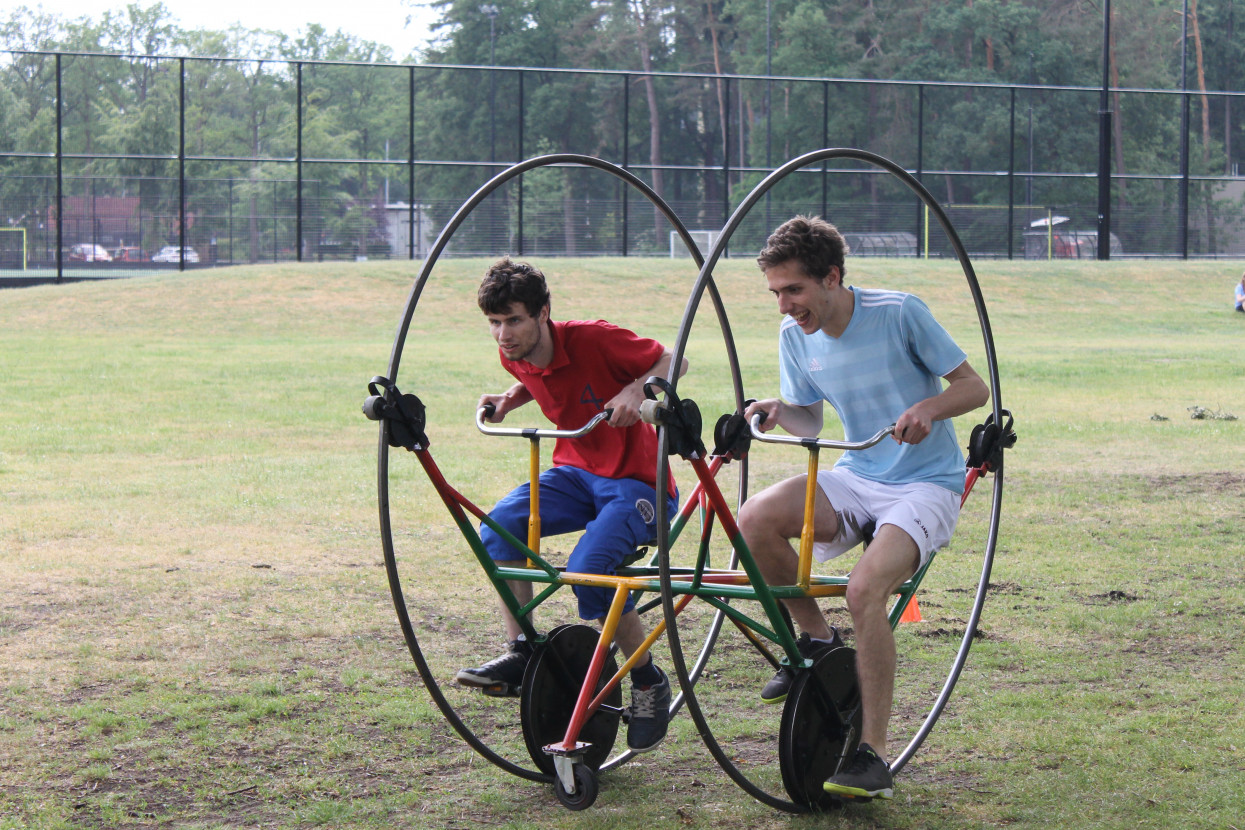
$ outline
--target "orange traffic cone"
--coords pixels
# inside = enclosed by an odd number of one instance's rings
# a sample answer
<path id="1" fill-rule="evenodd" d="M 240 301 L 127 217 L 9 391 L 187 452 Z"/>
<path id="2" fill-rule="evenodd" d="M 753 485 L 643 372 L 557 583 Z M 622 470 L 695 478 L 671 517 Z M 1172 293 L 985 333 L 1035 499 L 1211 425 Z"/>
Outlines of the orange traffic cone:
<path id="1" fill-rule="evenodd" d="M 900 618 L 900 622 L 919 622 L 923 619 L 921 615 L 918 603 L 915 595 L 913 595 L 904 609 Z"/>

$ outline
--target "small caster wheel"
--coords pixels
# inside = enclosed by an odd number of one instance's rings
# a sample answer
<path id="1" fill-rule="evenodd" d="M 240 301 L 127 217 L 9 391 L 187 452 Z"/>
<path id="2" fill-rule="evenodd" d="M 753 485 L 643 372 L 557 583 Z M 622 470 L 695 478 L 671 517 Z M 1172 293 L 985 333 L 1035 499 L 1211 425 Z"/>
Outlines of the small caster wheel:
<path id="1" fill-rule="evenodd" d="M 560 778 L 556 778 L 553 785 L 556 796 L 562 805 L 571 810 L 578 811 L 588 808 L 595 802 L 598 794 L 598 784 L 595 772 L 584 764 L 576 764 L 574 770 L 575 791 L 571 793 L 566 792 Z"/>

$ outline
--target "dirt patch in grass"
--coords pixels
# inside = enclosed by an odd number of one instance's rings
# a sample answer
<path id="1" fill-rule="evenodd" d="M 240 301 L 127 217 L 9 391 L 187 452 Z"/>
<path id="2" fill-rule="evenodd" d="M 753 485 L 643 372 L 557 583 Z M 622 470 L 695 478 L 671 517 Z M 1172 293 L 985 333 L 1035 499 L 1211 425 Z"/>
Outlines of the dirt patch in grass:
<path id="1" fill-rule="evenodd" d="M 901 783 L 905 786 L 918 785 L 937 788 L 947 792 L 959 790 L 984 794 L 989 792 L 989 788 L 984 784 L 981 778 L 939 765 L 921 763 L 917 758 L 903 769 Z"/>
<path id="2" fill-rule="evenodd" d="M 1171 474 L 1147 476 L 1145 480 L 1153 490 L 1168 493 L 1175 492 L 1181 495 L 1194 495 L 1203 493 L 1230 494 L 1245 496 L 1245 474 L 1224 471 L 1190 474 Z"/>
<path id="3" fill-rule="evenodd" d="M 1129 593 L 1123 590 L 1113 589 L 1104 593 L 1091 595 L 1084 600 L 1088 604 L 1108 604 L 1129 603 L 1138 601 L 1141 597 Z"/>
<path id="4" fill-rule="evenodd" d="M 924 638 L 939 639 L 947 639 L 962 640 L 965 634 L 966 629 L 962 628 L 959 629 L 939 627 L 931 629 L 922 629 L 915 632 L 916 636 Z M 974 629 L 973 636 L 975 640 L 990 639 L 991 635 L 984 631 L 979 627 Z"/>

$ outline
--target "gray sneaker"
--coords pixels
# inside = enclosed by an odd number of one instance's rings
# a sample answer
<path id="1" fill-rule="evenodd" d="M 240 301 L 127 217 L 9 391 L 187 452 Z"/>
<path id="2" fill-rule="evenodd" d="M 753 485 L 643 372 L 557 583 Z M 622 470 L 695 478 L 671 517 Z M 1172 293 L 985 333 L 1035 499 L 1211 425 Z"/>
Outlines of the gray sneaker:
<path id="1" fill-rule="evenodd" d="M 456 674 L 456 681 L 463 685 L 481 689 L 485 695 L 499 697 L 519 697 L 524 672 L 533 652 L 532 646 L 524 639 L 517 639 L 508 644 L 507 652 L 479 667 L 463 669 Z"/>
<path id="2" fill-rule="evenodd" d="M 644 689 L 633 686 L 628 721 L 627 740 L 629 749 L 638 753 L 647 752 L 657 747 L 667 734 L 671 689 L 668 677 L 658 668 L 661 678 L 660 682 Z"/>
<path id="3" fill-rule="evenodd" d="M 776 704 L 785 701 L 791 686 L 795 679 L 797 670 L 784 665 L 777 672 L 763 688 L 761 695 L 762 702 L 766 704 Z M 797 645 L 800 655 L 807 659 L 812 659 L 823 651 L 841 646 L 842 642 L 839 637 L 837 629 L 832 629 L 834 640 L 830 643 L 815 641 L 806 633 L 801 634 L 797 639 Z"/>
<path id="4" fill-rule="evenodd" d="M 876 798 L 889 799 L 893 798 L 893 778 L 888 765 L 880 757 L 868 744 L 861 743 L 850 765 L 844 770 L 830 777 L 823 785 L 823 790 L 831 795 L 847 799 L 871 799 Z"/>

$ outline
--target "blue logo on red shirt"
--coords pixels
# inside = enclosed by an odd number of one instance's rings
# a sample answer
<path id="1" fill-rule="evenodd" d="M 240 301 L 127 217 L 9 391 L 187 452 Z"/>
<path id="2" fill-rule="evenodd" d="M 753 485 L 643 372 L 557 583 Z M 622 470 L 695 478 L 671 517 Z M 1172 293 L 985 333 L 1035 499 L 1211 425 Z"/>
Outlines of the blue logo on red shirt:
<path id="1" fill-rule="evenodd" d="M 604 399 L 596 397 L 592 389 L 591 384 L 587 384 L 581 394 L 580 403 L 589 404 L 593 406 L 596 410 L 601 411 L 604 409 Z"/>

